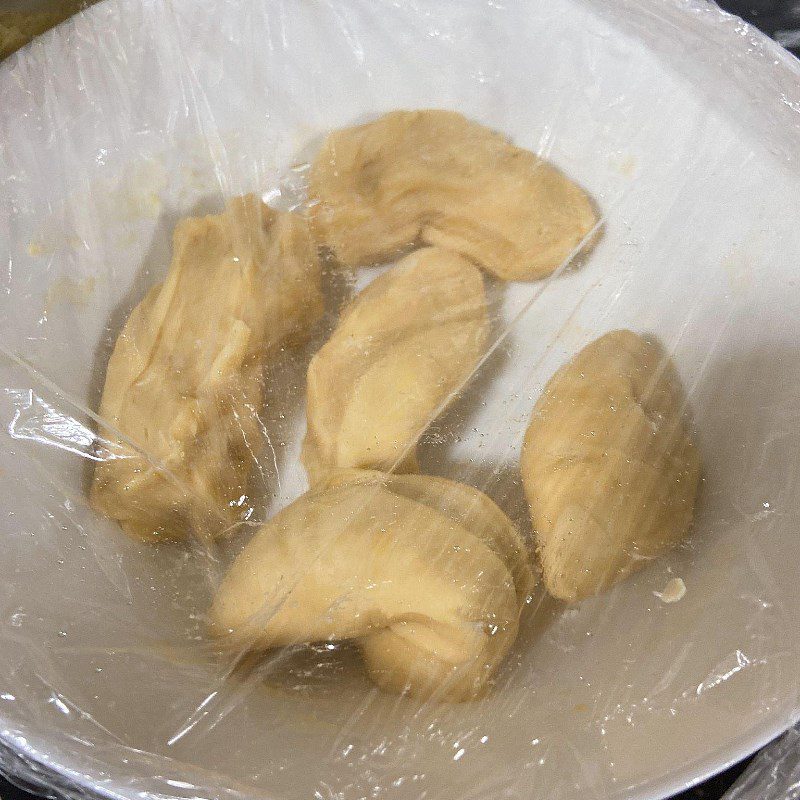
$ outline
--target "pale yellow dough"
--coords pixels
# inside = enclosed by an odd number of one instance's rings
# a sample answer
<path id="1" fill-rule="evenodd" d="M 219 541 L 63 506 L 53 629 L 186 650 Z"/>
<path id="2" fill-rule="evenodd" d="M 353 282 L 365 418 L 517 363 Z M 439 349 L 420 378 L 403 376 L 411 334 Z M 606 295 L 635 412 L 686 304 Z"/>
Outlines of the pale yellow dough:
<path id="1" fill-rule="evenodd" d="M 434 413 L 471 374 L 485 350 L 490 327 L 481 272 L 457 254 L 437 248 L 423 248 L 406 257 L 397 266 L 375 279 L 348 307 L 330 338 L 312 360 L 308 372 L 307 401 L 307 432 L 301 456 L 313 485 L 331 469 L 356 467 L 388 470 L 398 465 L 407 470 L 415 469 L 413 446 Z"/>
<path id="2" fill-rule="evenodd" d="M 333 474 L 325 485 L 301 497 L 260 529 L 231 567 L 219 589 L 210 612 L 212 631 L 234 649 L 263 649 L 310 642 L 356 640 L 361 650 L 371 679 L 385 690 L 460 702 L 480 695 L 516 638 L 520 613 L 534 582 L 524 542 L 508 517 L 478 490 L 442 479 L 415 475 L 397 476 L 374 472 L 347 471 Z"/>
<path id="3" fill-rule="evenodd" d="M 587 346 L 549 381 L 533 412 L 523 447 L 521 470 L 536 534 L 546 588 L 555 597 L 572 602 L 601 592 L 655 558 L 684 537 L 691 523 L 700 474 L 700 460 L 684 420 L 685 395 L 671 360 L 657 341 L 623 330 L 609 333 Z"/>
<path id="4" fill-rule="evenodd" d="M 263 357 L 283 342 L 307 329 L 321 314 L 320 270 L 313 238 L 303 217 L 273 211 L 252 196 L 234 199 L 221 215 L 184 219 L 175 227 L 172 260 L 166 282 L 153 288 L 131 314 L 110 357 L 99 413 L 108 426 L 99 433 L 113 445 L 103 449 L 115 455 L 96 464 L 90 499 L 96 510 L 118 521 L 127 532 L 144 538 L 181 538 L 192 532 L 202 536 L 219 535 L 239 519 L 248 493 L 248 476 L 262 444 L 258 416 L 261 406 Z"/>
<path id="5" fill-rule="evenodd" d="M 596 216 L 587 194 L 549 163 L 510 143 L 506 138 L 452 111 L 393 111 L 365 125 L 335 131 L 328 136 L 312 166 L 309 193 L 312 219 L 317 235 L 344 264 L 355 267 L 388 260 L 416 241 L 449 248 L 471 259 L 501 279 L 526 280 L 544 277 L 565 261 L 596 224 Z"/>

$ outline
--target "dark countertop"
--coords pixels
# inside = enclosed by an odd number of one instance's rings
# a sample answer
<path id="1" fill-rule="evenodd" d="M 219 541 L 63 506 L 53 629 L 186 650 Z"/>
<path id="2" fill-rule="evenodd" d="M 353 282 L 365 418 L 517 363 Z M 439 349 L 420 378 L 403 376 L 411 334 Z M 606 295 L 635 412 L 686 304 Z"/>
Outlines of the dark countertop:
<path id="1" fill-rule="evenodd" d="M 719 6 L 742 17 L 772 37 L 796 55 L 800 57 L 800 0 L 719 0 Z M 694 788 L 677 796 L 671 800 L 718 800 L 741 774 L 751 759 L 747 759 Z M 17 788 L 0 778 L 0 800 L 41 800 L 43 799 Z M 31 15 L 31 31 L 40 32 L 45 24 L 42 15 Z M 86 5 L 85 0 L 76 0 L 72 4 L 63 1 L 53 5 Z M 0 35 L 6 14 L 0 8 Z M 54 23 L 64 16 L 58 14 L 51 17 Z M 21 15 L 15 15 L 14 24 L 19 24 Z M 6 19 L 10 23 L 12 18 L 8 15 Z"/>
<path id="2" fill-rule="evenodd" d="M 753 24 L 788 49 L 795 55 L 800 57 L 800 0 L 719 0 L 718 4 L 724 9 L 737 14 Z"/>
<path id="3" fill-rule="evenodd" d="M 56 25 L 85 6 L 90 4 L 90 0 L 49 0 L 45 3 L 40 2 L 30 7 L 36 10 L 25 12 L 14 9 L 21 7 L 16 3 L 7 4 L 0 0 L 0 60 L 21 47 L 37 35 Z"/>

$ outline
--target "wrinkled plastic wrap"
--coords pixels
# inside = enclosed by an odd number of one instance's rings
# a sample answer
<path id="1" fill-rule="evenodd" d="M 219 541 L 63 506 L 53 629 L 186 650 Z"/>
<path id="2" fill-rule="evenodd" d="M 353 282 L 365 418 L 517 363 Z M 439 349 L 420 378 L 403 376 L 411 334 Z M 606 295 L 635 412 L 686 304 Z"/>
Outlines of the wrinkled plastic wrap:
<path id="1" fill-rule="evenodd" d="M 797 725 L 780 738 L 762 750 L 751 763 L 744 773 L 724 796 L 724 800 L 744 800 L 757 797 L 766 800 L 793 800 L 798 797 L 800 786 L 800 740 Z"/>
<path id="2" fill-rule="evenodd" d="M 563 798 L 660 797 L 731 763 L 787 728 L 799 716 L 800 590 L 797 582 L 800 444 L 800 290 L 796 259 L 800 248 L 800 69 L 793 58 L 740 21 L 696 0 L 415 2 L 291 0 L 109 0 L 88 10 L 0 64 L 0 414 L 4 431 L 0 462 L 0 769 L 17 781 L 76 796 L 208 798 Z M 601 236 L 546 280 L 503 284 L 490 281 L 491 353 L 451 405 L 426 429 L 417 451 L 420 470 L 481 488 L 531 537 L 519 473 L 520 446 L 534 402 L 554 370 L 600 333 L 622 327 L 657 335 L 671 353 L 685 385 L 704 467 L 695 523 L 689 541 L 603 595 L 568 607 L 536 591 L 523 616 L 520 636 L 486 698 L 462 704 L 421 702 L 378 691 L 346 645 L 277 649 L 258 659 L 220 652 L 208 639 L 205 616 L 224 567 L 259 525 L 304 492 L 307 482 L 300 460 L 307 362 L 334 325 L 339 307 L 376 274 L 325 271 L 326 314 L 303 346 L 281 352 L 264 367 L 266 448 L 252 453 L 254 480 L 245 525 L 224 543 L 151 544 L 135 540 L 88 508 L 86 497 L 104 420 L 96 415 L 108 356 L 129 312 L 167 272 L 174 224 L 188 214 L 219 212 L 228 198 L 253 191 L 277 208 L 302 210 L 309 163 L 327 132 L 396 108 L 455 109 L 553 162 L 588 191 L 601 215 Z M 678 577 L 687 594 L 672 604 L 662 590 Z"/>

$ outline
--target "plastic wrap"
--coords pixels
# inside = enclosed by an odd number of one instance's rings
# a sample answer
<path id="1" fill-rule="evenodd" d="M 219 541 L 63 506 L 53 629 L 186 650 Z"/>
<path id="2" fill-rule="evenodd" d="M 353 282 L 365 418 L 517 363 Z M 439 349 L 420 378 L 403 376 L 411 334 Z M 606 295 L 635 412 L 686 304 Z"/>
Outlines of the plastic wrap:
<path id="1" fill-rule="evenodd" d="M 743 800 L 756 797 L 766 800 L 792 800 L 798 796 L 798 762 L 800 755 L 797 726 L 795 726 L 779 739 L 768 746 L 758 754 L 742 775 L 725 795 L 723 800 Z"/>
<path id="2" fill-rule="evenodd" d="M 17 780 L 67 794 L 119 797 L 423 798 L 656 797 L 690 784 L 760 746 L 795 721 L 800 708 L 797 558 L 800 391 L 800 297 L 796 261 L 800 246 L 800 69 L 792 57 L 739 20 L 700 2 L 669 0 L 484 2 L 109 0 L 86 11 L 0 64 L 0 374 L 2 545 L 0 571 L 0 769 Z M 138 542 L 88 508 L 86 494 L 95 460 L 114 456 L 96 412 L 110 351 L 131 309 L 166 275 L 174 224 L 188 214 L 218 212 L 232 196 L 254 191 L 275 207 L 303 209 L 309 161 L 328 132 L 402 107 L 455 109 L 551 161 L 588 191 L 601 215 L 601 236 L 546 280 L 490 285 L 491 355 L 419 442 L 419 469 L 481 488 L 531 537 L 519 474 L 519 451 L 533 404 L 554 370 L 595 337 L 621 326 L 657 335 L 672 355 L 688 392 L 705 478 L 689 542 L 601 596 L 567 607 L 536 591 L 524 614 L 520 636 L 487 697 L 466 704 L 420 703 L 375 689 L 347 645 L 278 649 L 259 659 L 221 653 L 209 642 L 205 615 L 225 564 L 258 526 L 306 490 L 301 462 L 306 365 L 333 325 L 340 305 L 376 274 L 325 271 L 326 314 L 304 346 L 276 354 L 264 371 L 266 448 L 251 455 L 257 479 L 240 532 L 218 545 Z M 687 590 L 678 603 L 665 588 L 678 577 Z"/>

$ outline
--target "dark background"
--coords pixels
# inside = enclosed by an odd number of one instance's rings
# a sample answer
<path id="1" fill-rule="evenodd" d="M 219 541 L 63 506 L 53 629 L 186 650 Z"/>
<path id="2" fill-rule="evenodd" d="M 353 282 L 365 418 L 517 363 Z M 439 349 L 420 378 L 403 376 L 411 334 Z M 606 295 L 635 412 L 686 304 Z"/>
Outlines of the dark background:
<path id="1" fill-rule="evenodd" d="M 762 30 L 796 55 L 800 57 L 800 0 L 719 0 L 719 5 L 724 9 L 742 17 Z M 732 784 L 746 767 L 750 758 L 698 786 L 673 798 L 673 800 L 718 800 Z M 35 796 L 17 788 L 0 778 L 0 800 L 36 800 Z"/>
<path id="2" fill-rule="evenodd" d="M 800 57 L 800 0 L 719 0 L 718 4 L 724 9 L 742 17 L 762 30 L 796 55 Z"/>

